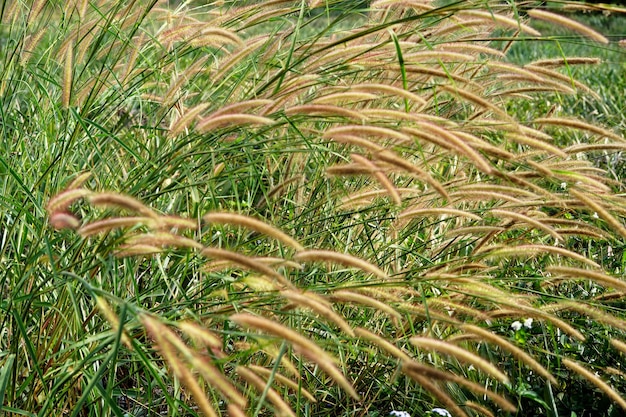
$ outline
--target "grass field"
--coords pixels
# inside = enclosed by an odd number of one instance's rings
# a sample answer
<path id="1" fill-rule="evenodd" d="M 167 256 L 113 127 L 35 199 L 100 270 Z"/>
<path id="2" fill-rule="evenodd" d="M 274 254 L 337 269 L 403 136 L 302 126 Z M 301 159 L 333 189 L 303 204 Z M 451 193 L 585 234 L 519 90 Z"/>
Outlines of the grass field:
<path id="1" fill-rule="evenodd" d="M 626 50 L 623 45 L 626 12 L 572 11 L 570 3 L 508 4 L 486 1 L 448 3 L 375 1 L 369 6 L 343 1 L 202 2 L 4 1 L 0 16 L 0 414 L 10 416 L 387 416 L 393 409 L 424 417 L 444 408 L 454 416 L 622 416 L 626 409 L 623 356 L 626 352 L 624 217 Z"/>

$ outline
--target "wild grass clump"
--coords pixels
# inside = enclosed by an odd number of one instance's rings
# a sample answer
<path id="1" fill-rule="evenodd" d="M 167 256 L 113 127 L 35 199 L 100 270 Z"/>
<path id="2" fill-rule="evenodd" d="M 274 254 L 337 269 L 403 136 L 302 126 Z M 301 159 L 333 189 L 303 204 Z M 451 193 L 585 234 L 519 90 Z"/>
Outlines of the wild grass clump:
<path id="1" fill-rule="evenodd" d="M 571 78 L 570 66 L 603 65 L 592 57 L 540 59 L 517 66 L 506 59 L 512 45 L 541 39 L 532 18 L 563 26 L 584 42 L 611 42 L 604 35 L 555 12 L 494 2 L 373 1 L 368 7 L 337 1 L 210 2 L 202 5 L 139 0 L 124 2 L 73 1 L 63 4 L 51 1 L 7 2 L 0 11 L 0 122 L 2 129 L 3 230 L 0 251 L 3 267 L 0 349 L 0 404 L 7 415 L 377 415 L 395 408 L 418 414 L 443 406 L 455 416 L 561 413 L 575 382 L 619 410 L 626 387 L 616 376 L 626 371 L 611 355 L 625 351 L 623 263 L 614 260 L 623 255 L 625 201 L 620 187 L 592 157 L 622 152 L 625 141 L 621 131 L 554 109 L 528 119 L 515 109 L 573 96 L 598 100 L 595 90 Z M 602 338 L 603 349 L 588 348 Z"/>

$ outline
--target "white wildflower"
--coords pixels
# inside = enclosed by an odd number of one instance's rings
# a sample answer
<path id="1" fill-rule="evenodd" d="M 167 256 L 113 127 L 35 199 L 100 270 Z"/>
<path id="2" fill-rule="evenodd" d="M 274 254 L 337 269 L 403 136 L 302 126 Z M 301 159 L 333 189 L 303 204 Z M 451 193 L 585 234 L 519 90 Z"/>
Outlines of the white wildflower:
<path id="1" fill-rule="evenodd" d="M 528 318 L 524 321 L 523 326 L 529 329 L 533 328 L 532 327 L 533 322 L 533 318 Z"/>
<path id="2" fill-rule="evenodd" d="M 561 189 L 565 190 L 567 188 L 567 184 L 566 182 L 562 182 L 560 185 Z"/>
<path id="3" fill-rule="evenodd" d="M 394 410 L 389 413 L 389 416 L 398 417 L 411 417 L 409 413 L 404 411 L 398 411 Z"/>
<path id="4" fill-rule="evenodd" d="M 431 410 L 432 413 L 445 417 L 452 417 L 452 416 L 448 410 L 440 408 L 435 408 Z"/>
<path id="5" fill-rule="evenodd" d="M 597 212 L 594 212 L 592 216 L 593 218 L 598 219 L 599 219 L 599 217 Z"/>
<path id="6" fill-rule="evenodd" d="M 519 331 L 522 327 L 522 323 L 520 321 L 516 321 L 511 324 L 511 328 L 515 331 Z"/>

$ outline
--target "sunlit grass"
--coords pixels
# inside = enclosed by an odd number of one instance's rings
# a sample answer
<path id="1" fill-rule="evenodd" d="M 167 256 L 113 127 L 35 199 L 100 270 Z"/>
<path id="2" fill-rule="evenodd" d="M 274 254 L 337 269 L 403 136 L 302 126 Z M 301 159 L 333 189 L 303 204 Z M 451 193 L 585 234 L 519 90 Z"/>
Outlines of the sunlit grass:
<path id="1" fill-rule="evenodd" d="M 624 370 L 618 355 L 626 328 L 623 317 L 624 202 L 620 180 L 624 128 L 622 50 L 615 44 L 620 25 L 606 33 L 593 16 L 584 20 L 612 41 L 602 47 L 576 32 L 555 30 L 496 3 L 373 2 L 370 10 L 335 1 L 217 2 L 200 6 L 147 1 L 77 2 L 7 2 L 0 11 L 0 213 L 1 217 L 0 394 L 3 414 L 28 416 L 181 415 L 384 415 L 394 409 L 420 415 L 443 407 L 454 415 L 554 415 L 566 411 L 620 412 Z M 604 59 L 551 63 L 537 61 L 568 56 Z"/>

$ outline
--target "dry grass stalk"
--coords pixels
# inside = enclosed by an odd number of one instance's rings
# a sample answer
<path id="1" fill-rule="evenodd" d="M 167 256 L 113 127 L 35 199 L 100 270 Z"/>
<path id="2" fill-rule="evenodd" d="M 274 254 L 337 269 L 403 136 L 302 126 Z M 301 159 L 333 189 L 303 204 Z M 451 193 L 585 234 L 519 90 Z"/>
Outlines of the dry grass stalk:
<path id="1" fill-rule="evenodd" d="M 478 413 L 483 416 L 488 417 L 495 417 L 495 414 L 494 414 L 489 410 L 485 407 L 472 401 L 466 401 L 462 406 L 470 408 Z"/>
<path id="2" fill-rule="evenodd" d="M 591 318 L 595 321 L 606 323 L 617 329 L 626 330 L 626 321 L 591 306 L 585 303 L 579 302 L 561 301 L 553 304 L 543 306 L 541 310 L 552 312 L 564 310 L 575 311 Z"/>
<path id="3" fill-rule="evenodd" d="M 488 397 L 502 409 L 507 412 L 515 413 L 517 410 L 513 404 L 503 397 L 480 384 L 473 382 L 466 378 L 419 363 L 415 361 L 410 362 L 405 364 L 404 368 L 416 374 L 419 374 L 425 377 L 442 381 L 452 382 L 465 387 L 474 392 Z"/>
<path id="4" fill-rule="evenodd" d="M 384 351 L 401 361 L 407 363 L 412 360 L 409 355 L 383 337 L 377 335 L 363 328 L 358 327 L 354 330 L 356 335 L 361 338 L 365 339 L 373 343 Z"/>
<path id="5" fill-rule="evenodd" d="M 527 223 L 532 226 L 547 233 L 553 237 L 558 241 L 563 241 L 562 237 L 552 228 L 546 225 L 540 221 L 532 218 L 523 214 L 506 210 L 497 209 L 493 209 L 488 212 L 498 218 L 510 218 L 515 220 L 521 222 Z"/>
<path id="6" fill-rule="evenodd" d="M 580 120 L 568 118 L 563 118 L 551 117 L 549 118 L 538 118 L 533 120 L 533 123 L 544 125 L 553 125 L 571 128 L 586 131 L 624 143 L 626 139 L 612 132 L 595 125 L 590 124 Z"/>
<path id="7" fill-rule="evenodd" d="M 392 129 L 382 127 L 365 125 L 347 125 L 332 128 L 327 130 L 324 134 L 323 138 L 331 138 L 335 136 L 352 135 L 375 136 L 384 139 L 394 139 L 400 143 L 411 142 L 411 138 L 405 134 Z"/>
<path id="8" fill-rule="evenodd" d="M 228 416 L 231 417 L 248 417 L 242 409 L 242 408 L 234 404 L 228 404 L 227 408 Z"/>
<path id="9" fill-rule="evenodd" d="M 49 214 L 55 213 L 55 212 L 67 210 L 68 207 L 75 201 L 82 198 L 87 197 L 94 193 L 86 189 L 78 188 L 74 189 L 70 188 L 56 195 L 52 198 L 49 201 L 46 208 Z"/>
<path id="10" fill-rule="evenodd" d="M 599 143 L 595 144 L 576 144 L 568 147 L 563 150 L 568 154 L 585 153 L 599 151 L 622 151 L 626 150 L 626 143 Z"/>
<path id="11" fill-rule="evenodd" d="M 615 278 L 598 271 L 593 271 L 584 269 L 560 266 L 550 266 L 545 269 L 546 272 L 560 276 L 576 278 L 584 278 L 589 279 L 604 286 L 608 286 L 622 291 L 626 291 L 626 283 L 621 279 Z"/>
<path id="12" fill-rule="evenodd" d="M 343 198 L 339 207 L 342 209 L 346 209 L 351 207 L 369 204 L 373 200 L 379 197 L 387 196 L 386 190 L 368 190 L 366 191 L 352 194 L 347 197 Z M 397 191 L 402 195 L 407 194 L 405 195 L 414 196 L 417 194 L 423 195 L 428 193 L 421 192 L 421 190 L 417 188 L 398 188 Z"/>
<path id="13" fill-rule="evenodd" d="M 40 14 L 47 2 L 47 0 L 34 0 L 29 10 L 27 21 L 26 25 L 29 26 L 38 18 Z M 17 0 L 15 3 L 19 3 Z"/>
<path id="14" fill-rule="evenodd" d="M 254 111 L 258 113 L 258 108 L 274 104 L 274 100 L 264 99 L 255 99 L 251 100 L 247 100 L 234 103 L 224 106 L 215 111 L 206 117 L 211 118 L 223 115 L 233 114 L 240 113 L 247 111 Z"/>
<path id="15" fill-rule="evenodd" d="M 156 320 L 147 315 L 143 314 L 139 318 L 147 332 L 154 339 L 156 348 L 167 363 L 171 371 L 191 393 L 200 411 L 208 417 L 216 417 L 218 416 L 214 409 L 208 400 L 206 394 L 199 385 L 198 382 L 176 353 L 174 347 L 164 336 L 163 331 L 166 327 Z"/>
<path id="16" fill-rule="evenodd" d="M 108 303 L 104 298 L 96 296 L 95 298 L 97 307 L 104 316 L 111 326 L 114 332 L 116 333 L 120 331 L 120 324 L 118 316 L 112 310 Z M 121 331 L 121 341 L 128 349 L 133 350 L 132 342 L 127 333 L 123 328 Z"/>
<path id="17" fill-rule="evenodd" d="M 275 343 L 273 344 L 266 344 L 262 347 L 262 351 L 275 363 L 280 361 L 280 364 L 284 370 L 291 374 L 292 378 L 296 380 L 301 380 L 302 376 L 300 373 L 301 369 L 292 362 L 289 355 L 285 355 L 280 353 L 280 347 Z"/>
<path id="18" fill-rule="evenodd" d="M 571 195 L 575 197 L 585 205 L 595 212 L 596 212 L 598 216 L 605 220 L 609 225 L 623 237 L 626 238 L 626 229 L 619 220 L 612 215 L 599 203 L 595 201 L 584 193 L 571 189 L 569 191 Z"/>
<path id="19" fill-rule="evenodd" d="M 546 82 L 544 83 L 560 82 L 566 85 L 569 85 L 569 88 L 574 88 L 578 90 L 582 91 L 588 94 L 592 97 L 597 100 L 602 100 L 598 93 L 584 84 L 566 75 L 562 74 L 557 71 L 552 70 L 545 67 L 531 65 L 527 63 L 524 67 L 533 72 L 546 76 Z"/>
<path id="20" fill-rule="evenodd" d="M 115 256 L 121 258 L 127 257 L 144 256 L 150 256 L 155 254 L 163 252 L 163 248 L 161 247 L 151 245 L 139 244 L 129 244 L 125 245 L 121 245 L 115 253 Z"/>
<path id="21" fill-rule="evenodd" d="M 530 368 L 549 381 L 555 386 L 559 385 L 557 381 L 552 374 L 548 371 L 538 362 L 525 352 L 502 337 L 480 327 L 472 325 L 461 325 L 461 330 L 480 336 L 481 340 L 486 340 L 510 352 L 514 357 L 523 362 Z"/>
<path id="22" fill-rule="evenodd" d="M 471 364 L 500 381 L 506 384 L 510 383 L 509 378 L 492 364 L 480 357 L 466 350 L 441 340 L 423 337 L 413 337 L 409 339 L 412 344 L 417 347 L 438 351 L 453 356 L 463 362 Z"/>
<path id="23" fill-rule="evenodd" d="M 579 33 L 595 41 L 605 44 L 609 43 L 608 39 L 594 30 L 578 22 L 560 15 L 542 10 L 536 9 L 532 9 L 527 12 L 530 17 L 559 25 Z"/>
<path id="24" fill-rule="evenodd" d="M 477 168 L 486 173 L 489 174 L 493 171 L 488 161 L 483 158 L 479 153 L 464 141 L 452 132 L 433 123 L 427 122 L 421 122 L 419 125 L 419 130 L 425 130 L 426 132 L 439 137 L 452 149 L 462 155 L 464 155 L 470 159 L 475 163 Z M 418 134 L 418 137 L 424 137 L 424 134 Z M 411 130 L 412 133 L 418 133 L 414 130 Z"/>
<path id="25" fill-rule="evenodd" d="M 250 257 L 258 262 L 274 267 L 281 267 L 297 269 L 303 269 L 302 265 L 296 262 L 283 259 L 284 258 L 270 257 Z M 221 260 L 205 263 L 202 267 L 203 271 L 208 272 L 215 272 L 233 268 L 237 265 L 231 261 L 225 260 Z"/>
<path id="26" fill-rule="evenodd" d="M 477 201 L 481 202 L 500 201 L 498 200 L 509 202 L 518 205 L 523 205 L 524 201 L 507 194 L 506 194 L 493 191 L 466 190 L 449 193 L 450 199 L 454 202 Z"/>
<path id="27" fill-rule="evenodd" d="M 247 56 L 268 42 L 269 36 L 262 36 L 255 39 L 246 39 L 247 46 L 230 55 L 228 55 L 222 60 L 218 61 L 216 66 L 219 70 L 211 77 L 217 81 L 223 79 L 228 71 Z"/>
<path id="28" fill-rule="evenodd" d="M 60 212 L 55 212 L 50 214 L 49 219 L 49 223 L 53 228 L 57 230 L 66 229 L 70 229 L 75 230 L 79 228 L 81 223 L 77 218 L 72 215 L 68 213 Z"/>
<path id="29" fill-rule="evenodd" d="M 73 75 L 73 53 L 73 42 L 69 42 L 64 58 L 63 86 L 62 89 L 62 106 L 67 109 L 70 105 L 72 85 Z"/>
<path id="30" fill-rule="evenodd" d="M 171 247 L 188 248 L 199 250 L 203 249 L 205 247 L 195 240 L 167 232 L 158 232 L 156 233 L 146 233 L 132 236 L 125 241 L 129 245 L 142 245 Z"/>
<path id="31" fill-rule="evenodd" d="M 372 173 L 372 170 L 366 167 L 361 164 L 352 163 L 348 164 L 334 165 L 326 168 L 326 173 L 331 176 L 337 176 L 360 175 L 368 175 Z"/>
<path id="32" fill-rule="evenodd" d="M 473 308 L 463 304 L 452 301 L 448 298 L 439 297 L 435 298 L 434 297 L 428 301 L 429 309 L 434 309 L 436 305 L 439 308 L 443 308 L 444 311 L 454 316 L 459 312 L 472 317 L 477 320 L 482 321 L 489 323 L 491 322 L 491 317 L 483 311 Z"/>
<path id="33" fill-rule="evenodd" d="M 341 143 L 345 143 L 357 146 L 377 152 L 383 151 L 385 149 L 379 145 L 369 140 L 356 135 L 340 134 L 333 134 L 332 136 L 328 135 L 328 131 L 324 133 L 324 138 L 332 139 L 336 142 Z"/>
<path id="34" fill-rule="evenodd" d="M 301 105 L 290 107 L 284 110 L 286 115 L 291 116 L 300 114 L 307 115 L 313 115 L 334 116 L 363 121 L 368 120 L 367 116 L 355 111 L 338 106 L 327 104 L 310 104 L 306 105 Z"/>
<path id="35" fill-rule="evenodd" d="M 494 73 L 498 73 L 498 78 L 501 79 L 502 73 L 507 74 L 512 74 L 516 77 L 519 76 L 523 79 L 527 80 L 531 82 L 541 84 L 545 81 L 544 78 L 537 75 L 528 70 L 518 66 L 504 62 L 496 61 L 486 63 L 490 70 L 495 70 Z"/>
<path id="36" fill-rule="evenodd" d="M 417 217 L 436 216 L 440 216 L 465 217 L 474 220 L 479 221 L 483 218 L 472 213 L 466 211 L 450 208 L 415 208 L 413 209 L 409 209 L 402 212 L 396 217 L 399 219 L 403 219 Z"/>
<path id="37" fill-rule="evenodd" d="M 447 231 L 445 236 L 448 237 L 461 236 L 465 235 L 469 236 L 473 236 L 492 233 L 498 233 L 503 232 L 507 229 L 499 226 L 470 226 L 464 227 L 451 229 Z"/>
<path id="38" fill-rule="evenodd" d="M 560 247 L 537 244 L 530 244 L 526 245 L 519 245 L 515 247 L 509 247 L 497 245 L 482 248 L 476 253 L 489 258 L 497 258 L 523 256 L 528 257 L 548 253 L 567 257 L 596 268 L 600 268 L 600 265 L 588 258 L 575 252 Z"/>
<path id="39" fill-rule="evenodd" d="M 369 296 L 345 290 L 340 290 L 338 291 L 334 291 L 330 297 L 331 300 L 335 302 L 349 302 L 371 307 L 388 315 L 396 326 L 402 318 L 402 315 L 389 305 Z"/>
<path id="40" fill-rule="evenodd" d="M 525 145 L 548 152 L 553 155 L 557 156 L 561 158 L 567 158 L 567 155 L 564 151 L 557 147 L 549 144 L 541 140 L 536 139 L 523 135 L 512 133 L 507 133 L 506 138 L 514 142 Z"/>
<path id="41" fill-rule="evenodd" d="M 548 321 L 568 335 L 582 342 L 583 342 L 587 339 L 580 332 L 571 325 L 555 316 L 539 309 L 532 307 L 528 307 L 520 304 L 516 305 L 508 304 L 509 310 L 501 308 L 490 313 L 493 318 L 508 317 L 513 317 L 517 318 L 523 315 L 537 319 L 542 319 Z"/>
<path id="42" fill-rule="evenodd" d="M 378 92 L 390 95 L 407 99 L 417 103 L 420 107 L 426 105 L 427 103 L 422 97 L 407 90 L 396 87 L 390 85 L 373 83 L 371 84 L 357 84 L 349 88 L 353 91 L 374 92 L 378 93 Z"/>
<path id="43" fill-rule="evenodd" d="M 351 158 L 356 162 L 366 167 L 371 172 L 381 185 L 385 188 L 396 205 L 401 205 L 402 201 L 400 196 L 393 184 L 381 169 L 377 166 L 373 162 L 362 156 L 357 154 L 351 154 Z"/>
<path id="44" fill-rule="evenodd" d="M 174 137 L 176 136 L 188 127 L 191 122 L 202 112 L 210 105 L 206 103 L 203 103 L 187 111 L 173 123 L 170 129 L 169 133 L 169 137 Z"/>
<path id="45" fill-rule="evenodd" d="M 260 366 L 254 365 L 248 365 L 247 368 L 264 377 L 267 379 L 273 374 L 273 377 L 276 382 L 281 384 L 287 387 L 293 391 L 304 396 L 309 402 L 313 403 L 317 402 L 316 398 L 308 391 L 300 386 L 299 384 L 279 373 L 273 373 L 272 370 Z"/>
<path id="46" fill-rule="evenodd" d="M 284 276 L 277 272 L 273 269 L 258 261 L 253 258 L 234 252 L 222 249 L 214 248 L 205 248 L 200 252 L 206 257 L 226 260 L 234 263 L 246 269 L 250 269 L 265 275 L 276 280 L 276 282 L 287 288 L 294 288 L 293 284 L 287 280 Z"/>
<path id="47" fill-rule="evenodd" d="M 30 59 L 33 55 L 39 42 L 43 36 L 47 31 L 42 29 L 26 38 L 24 41 L 24 46 L 20 54 L 20 65 L 24 66 L 28 63 Z"/>
<path id="48" fill-rule="evenodd" d="M 439 88 L 450 93 L 450 94 L 457 95 L 463 98 L 468 101 L 473 103 L 483 108 L 492 112 L 507 121 L 514 124 L 516 123 L 508 114 L 499 107 L 484 99 L 480 96 L 461 88 L 457 86 L 441 85 Z"/>
<path id="49" fill-rule="evenodd" d="M 300 353 L 315 363 L 335 381 L 346 392 L 355 399 L 359 399 L 358 395 L 354 389 L 341 372 L 337 368 L 332 358 L 324 351 L 311 341 L 292 330 L 282 325 L 271 320 L 245 313 L 239 313 L 230 317 L 231 320 L 241 325 L 266 332 L 288 341 L 296 347 Z"/>
<path id="50" fill-rule="evenodd" d="M 176 216 L 160 216 L 156 222 L 156 226 L 160 229 L 175 229 L 194 230 L 198 229 L 198 225 L 197 221 L 189 219 Z"/>
<path id="51" fill-rule="evenodd" d="M 312 101 L 312 104 L 321 105 L 330 105 L 345 104 L 345 102 L 349 102 L 350 104 L 354 104 L 359 102 L 363 102 L 376 100 L 378 96 L 374 94 L 362 92 L 342 92 L 338 93 L 335 93 L 322 96 Z"/>
<path id="52" fill-rule="evenodd" d="M 346 254 L 331 251 L 321 250 L 307 250 L 298 253 L 293 257 L 299 261 L 322 261 L 340 264 L 345 266 L 358 268 L 365 272 L 372 274 L 382 279 L 388 279 L 388 275 L 376 266 L 362 259 Z"/>
<path id="53" fill-rule="evenodd" d="M 462 43 L 441 43 L 436 46 L 437 51 L 438 50 L 459 51 L 467 53 L 468 52 L 472 52 L 478 54 L 492 55 L 497 57 L 504 58 L 506 55 L 502 51 L 483 45 L 478 44 Z"/>
<path id="54" fill-rule="evenodd" d="M 145 217 L 115 217 L 89 223 L 81 227 L 78 231 L 79 234 L 84 237 L 88 237 L 97 234 L 111 231 L 112 229 L 132 227 L 145 226 L 153 229 L 156 223 L 153 219 Z"/>
<path id="55" fill-rule="evenodd" d="M 296 291 L 284 290 L 280 294 L 298 306 L 309 308 L 323 317 L 336 324 L 343 332 L 352 337 L 354 337 L 354 332 L 350 326 L 342 317 L 332 310 L 332 307 L 324 303 L 317 301 L 316 297 L 312 297 L 312 294 L 302 293 Z"/>
<path id="56" fill-rule="evenodd" d="M 235 114 L 227 114 L 219 116 L 203 118 L 196 124 L 196 129 L 201 132 L 207 132 L 211 130 L 226 126 L 257 125 L 267 125 L 274 124 L 274 120 L 266 117 L 246 114 L 244 113 L 237 113 Z"/>
<path id="57" fill-rule="evenodd" d="M 598 377 L 592 372 L 575 362 L 563 357 L 562 361 L 565 366 L 571 369 L 593 384 L 623 409 L 626 410 L 626 401 L 621 393 L 618 392 L 612 388 Z"/>
<path id="58" fill-rule="evenodd" d="M 429 377 L 424 376 L 419 370 L 412 366 L 404 365 L 403 368 L 403 372 L 411 378 L 413 379 L 440 402 L 450 413 L 456 417 L 468 417 L 466 413 L 460 408 L 454 400 L 437 385 L 431 381 Z"/>
<path id="59" fill-rule="evenodd" d="M 87 200 L 94 206 L 112 207 L 124 209 L 135 212 L 147 217 L 157 220 L 159 216 L 152 210 L 137 200 L 129 196 L 121 194 L 107 192 L 103 193 L 91 194 Z"/>
<path id="60" fill-rule="evenodd" d="M 277 415 L 282 415 L 296 417 L 296 415 L 290 407 L 273 388 L 267 388 L 267 382 L 254 373 L 253 371 L 243 366 L 237 366 L 235 371 L 249 383 L 253 385 L 259 392 L 265 392 L 268 400 L 276 407 Z"/>
<path id="61" fill-rule="evenodd" d="M 474 18 L 478 18 L 490 22 L 495 22 L 501 25 L 515 30 L 519 30 L 529 35 L 537 37 L 542 36 L 540 32 L 523 23 L 518 19 L 505 16 L 493 12 L 474 10 L 463 10 L 456 15 L 464 18 L 467 16 Z"/>
<path id="62" fill-rule="evenodd" d="M 530 65 L 537 66 L 552 67 L 556 67 L 576 65 L 596 65 L 601 63 L 601 60 L 599 58 L 589 57 L 566 57 L 564 58 L 544 59 L 531 62 Z"/>
<path id="63" fill-rule="evenodd" d="M 610 342 L 612 346 L 621 352 L 626 355 L 626 343 L 617 339 L 610 339 Z"/>
<path id="64" fill-rule="evenodd" d="M 416 175 L 421 179 L 434 188 L 442 197 L 447 198 L 449 197 L 447 192 L 442 184 L 435 180 L 428 172 L 423 170 L 416 165 L 400 157 L 393 152 L 387 149 L 383 149 L 375 154 L 376 158 L 405 170 Z"/>
<path id="65" fill-rule="evenodd" d="M 251 217 L 234 213 L 218 212 L 214 212 L 204 215 L 203 220 L 208 223 L 221 224 L 228 224 L 235 225 L 247 228 L 271 237 L 293 248 L 298 251 L 304 250 L 304 247 L 295 240 L 283 232 L 271 226 L 264 222 Z"/>
<path id="66" fill-rule="evenodd" d="M 180 361 L 178 354 L 190 365 L 190 367 L 200 373 L 205 381 L 215 388 L 227 399 L 231 402 L 243 407 L 248 403 L 245 398 L 218 369 L 208 361 L 208 356 L 202 355 L 192 350 L 167 326 L 157 320 L 145 315 L 141 320 L 145 327 L 147 321 L 152 329 L 159 332 L 159 338 L 156 342 L 168 344 L 173 351 L 169 355 L 176 358 L 175 363 Z M 186 369 L 185 364 L 181 363 L 178 365 Z"/>
<path id="67" fill-rule="evenodd" d="M 177 327 L 186 334 L 193 339 L 196 344 L 217 349 L 221 349 L 223 345 L 223 341 L 217 336 L 205 328 L 195 323 L 188 321 L 183 321 L 176 324 Z"/>

